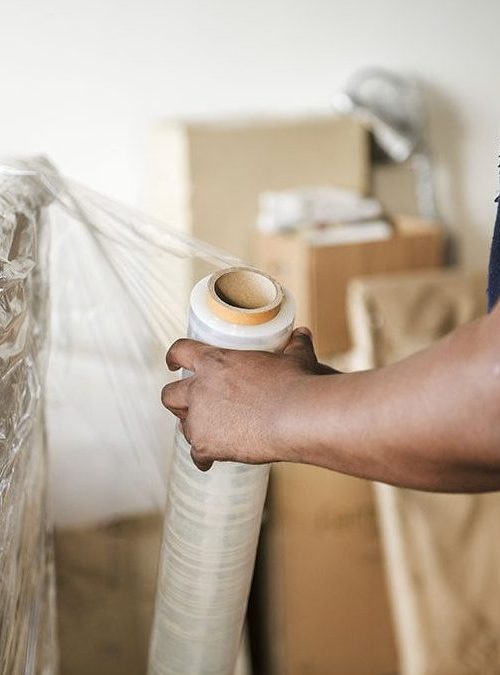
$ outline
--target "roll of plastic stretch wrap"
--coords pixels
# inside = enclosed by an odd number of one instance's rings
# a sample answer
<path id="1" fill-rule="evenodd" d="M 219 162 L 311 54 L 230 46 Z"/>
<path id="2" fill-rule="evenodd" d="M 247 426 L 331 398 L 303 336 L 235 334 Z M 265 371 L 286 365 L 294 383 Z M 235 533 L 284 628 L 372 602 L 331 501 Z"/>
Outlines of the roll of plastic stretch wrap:
<path id="1" fill-rule="evenodd" d="M 149 675 L 232 675 L 238 652 L 254 564 L 269 473 L 269 465 L 247 465 L 230 462 L 216 463 L 206 474 L 196 468 L 190 457 L 190 449 L 181 432 L 177 430 L 170 478 L 149 662 Z M 291 336 L 294 318 L 294 303 L 288 293 L 269 277 L 250 268 L 230 268 L 203 279 L 193 289 L 190 301 L 189 335 L 194 339 L 224 348 L 280 351 Z"/>

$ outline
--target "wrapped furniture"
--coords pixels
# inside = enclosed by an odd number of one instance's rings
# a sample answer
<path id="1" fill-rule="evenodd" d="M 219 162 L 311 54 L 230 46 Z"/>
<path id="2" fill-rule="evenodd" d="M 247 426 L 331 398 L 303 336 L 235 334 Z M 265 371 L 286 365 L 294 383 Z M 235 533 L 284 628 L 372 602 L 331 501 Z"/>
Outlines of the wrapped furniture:
<path id="1" fill-rule="evenodd" d="M 42 396 L 45 376 L 47 349 L 47 286 L 43 272 L 47 261 L 46 210 L 51 198 L 40 184 L 28 177 L 0 176 L 0 672 L 4 675 L 51 675 L 56 669 L 54 570 L 53 566 L 51 536 L 48 520 L 46 448 Z"/>

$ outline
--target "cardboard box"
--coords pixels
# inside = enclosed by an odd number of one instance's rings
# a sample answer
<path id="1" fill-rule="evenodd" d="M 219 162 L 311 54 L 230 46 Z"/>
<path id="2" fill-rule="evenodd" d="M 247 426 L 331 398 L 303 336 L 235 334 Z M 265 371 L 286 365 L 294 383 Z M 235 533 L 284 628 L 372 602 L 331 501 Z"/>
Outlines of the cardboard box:
<path id="1" fill-rule="evenodd" d="M 222 248 L 246 262 L 254 262 L 256 227 L 259 195 L 264 191 L 290 189 L 306 186 L 338 186 L 367 193 L 370 181 L 368 133 L 357 121 L 330 116 L 325 118 L 244 120 L 220 122 L 168 122 L 157 125 L 152 131 L 150 141 L 149 210 L 182 231 Z"/>
<path id="2" fill-rule="evenodd" d="M 387 595 L 371 483 L 314 467 L 290 464 L 280 464 L 273 467 L 271 477 L 268 522 L 264 529 L 260 576 L 265 579 L 263 619 L 267 626 L 268 651 L 266 672 L 275 675 L 390 675 L 397 673 L 397 659 Z"/>
<path id="3" fill-rule="evenodd" d="M 350 341 L 345 311 L 347 283 L 355 276 L 436 267 L 443 263 L 443 234 L 440 225 L 408 216 L 397 216 L 392 219 L 394 230 L 392 236 L 385 240 L 318 246 L 311 243 L 300 233 L 270 235 L 260 234 L 258 241 L 258 265 L 283 283 L 294 296 L 297 303 L 297 323 L 307 325 L 312 329 L 318 354 L 326 356 L 349 349 Z"/>
<path id="4" fill-rule="evenodd" d="M 126 519 L 99 526 L 67 530 L 57 530 L 55 534 L 55 547 L 60 655 L 61 672 L 66 675 L 145 675 L 156 588 L 156 575 L 162 531 L 162 517 L 154 515 Z"/>
<path id="5" fill-rule="evenodd" d="M 418 217 L 419 213 L 419 207 L 417 195 L 416 174 L 409 161 L 401 164 L 388 163 L 384 164 L 372 164 L 371 191 L 374 197 L 378 199 L 386 213 L 402 213 L 413 216 Z"/>

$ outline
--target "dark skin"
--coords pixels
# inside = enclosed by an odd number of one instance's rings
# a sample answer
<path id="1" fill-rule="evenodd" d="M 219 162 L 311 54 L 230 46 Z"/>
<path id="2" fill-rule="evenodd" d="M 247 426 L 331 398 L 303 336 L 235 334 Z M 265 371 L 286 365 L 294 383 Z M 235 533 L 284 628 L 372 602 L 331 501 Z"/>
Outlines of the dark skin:
<path id="1" fill-rule="evenodd" d="M 192 446 L 193 461 L 202 470 L 208 470 L 213 462 L 230 460 L 248 463 L 288 461 L 312 464 L 355 476 L 415 489 L 449 492 L 478 492 L 500 490 L 500 305 L 491 314 L 456 330 L 429 348 L 388 367 L 343 375 L 318 362 L 309 329 L 296 329 L 282 354 L 219 349 L 188 339 L 176 341 L 167 353 L 167 365 L 172 371 L 183 367 L 193 372 L 194 376 L 167 385 L 162 392 L 162 403 L 180 419 L 185 436 Z"/>

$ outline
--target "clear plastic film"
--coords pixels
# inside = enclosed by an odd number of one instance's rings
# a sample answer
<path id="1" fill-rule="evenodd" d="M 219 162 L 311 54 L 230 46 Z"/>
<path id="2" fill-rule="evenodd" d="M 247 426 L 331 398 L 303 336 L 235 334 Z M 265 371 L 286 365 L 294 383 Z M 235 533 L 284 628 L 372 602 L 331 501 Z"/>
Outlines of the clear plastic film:
<path id="1" fill-rule="evenodd" d="M 160 405 L 159 392 L 169 377 L 163 360 L 167 346 L 175 339 L 186 334 L 190 292 L 196 279 L 239 262 L 230 256 L 61 176 L 46 160 L 0 161 L 0 212 L 22 213 L 13 195 L 19 193 L 25 201 L 32 249 L 12 255 L 12 236 L 0 218 L 1 275 L 0 280 L 0 308 L 6 318 L 0 327 L 0 384 L 2 432 L 0 443 L 2 476 L 0 578 L 2 620 L 0 624 L 0 673 L 42 673 L 33 656 L 36 645 L 44 643 L 46 663 L 56 664 L 55 644 L 44 636 L 56 634 L 54 612 L 41 611 L 46 597 L 53 597 L 50 564 L 36 565 L 33 560 L 50 560 L 49 527 L 46 504 L 47 482 L 43 437 L 48 439 L 51 516 L 59 531 L 95 528 L 130 518 L 164 512 L 173 446 L 174 421 Z M 212 601 L 236 638 L 217 640 L 221 663 L 233 664 L 246 603 L 267 480 L 267 468 L 259 467 L 247 476 L 245 467 L 230 468 L 220 465 L 209 473 L 224 487 L 215 500 L 197 504 L 208 520 L 222 509 L 218 539 L 224 541 L 229 512 L 242 494 L 249 505 L 239 537 L 240 557 L 239 575 L 231 576 L 231 583 L 238 587 L 237 601 L 219 605 L 207 589 L 199 615 L 204 622 Z M 10 320 L 4 307 L 16 283 L 22 290 L 26 324 Z M 171 483 L 169 510 L 180 508 L 191 494 L 182 483 Z M 178 672 L 203 672 L 190 649 L 183 654 L 177 650 Z M 24 379 L 12 384 L 10 352 L 22 351 Z M 183 442 L 178 436 L 174 463 L 182 462 L 195 480 L 207 480 L 179 452 Z M 19 658 L 21 641 L 31 644 L 24 662 L 17 670 L 6 661 L 9 652 Z M 38 257 L 36 244 L 44 230 L 50 230 L 51 246 L 45 257 Z M 167 586 L 176 574 L 190 574 L 195 583 L 199 570 L 173 566 L 167 569 Z M 11 425 L 25 440 L 5 440 L 3 431 Z M 14 615 L 16 603 L 32 611 L 29 621 Z M 25 348 L 11 330 L 15 322 L 21 335 L 31 335 Z M 26 545 L 26 521 L 32 520 L 32 540 Z M 50 288 L 50 311 L 42 301 L 45 288 Z M 166 568 L 163 564 L 158 597 L 164 588 Z M 80 557 L 82 569 L 93 553 L 89 550 Z M 20 298 L 6 311 L 19 312 Z M 11 575 L 24 575 L 16 586 Z M 134 641 L 134 635 L 122 635 L 123 640 Z M 216 557 L 221 552 L 202 550 Z M 16 555 L 22 562 L 14 569 Z M 50 344 L 49 354 L 41 348 Z M 91 643 L 87 650 L 98 652 Z M 36 587 L 38 604 L 33 602 Z"/>
<path id="2" fill-rule="evenodd" d="M 232 263 L 233 259 L 164 225 L 78 185 L 66 182 L 61 186 L 55 185 L 62 207 L 53 219 L 52 253 L 50 266 L 52 307 L 50 360 L 47 387 L 47 408 L 55 518 L 57 526 L 70 527 L 163 509 L 174 422 L 159 404 L 159 393 L 168 376 L 164 360 L 166 348 L 175 339 L 186 334 L 189 292 L 196 272 L 205 273 Z"/>
<path id="3" fill-rule="evenodd" d="M 46 296 L 47 285 L 43 272 L 46 267 L 47 239 L 46 207 L 52 198 L 39 183 L 29 178 L 21 179 L 0 174 L 0 674 L 11 675 L 54 672 L 56 664 L 52 550 L 47 515 L 46 451 L 43 424 L 42 392 L 46 362 L 47 311 Z"/>
<path id="4" fill-rule="evenodd" d="M 149 669 L 150 675 L 231 675 L 234 671 L 254 564 L 269 473 L 269 465 L 254 466 L 232 463 L 216 463 L 208 473 L 201 473 L 190 459 L 190 449 L 181 432 L 177 429 L 173 463 L 170 478 Z M 191 295 L 189 330 L 190 336 L 205 343 L 227 348 L 278 351 L 284 347 L 290 336 L 294 319 L 294 303 L 286 291 L 277 313 L 273 318 L 254 325 L 240 325 L 216 315 L 209 303 L 209 279 L 205 278 L 195 286 Z M 225 277 L 239 279 L 249 271 L 227 270 Z M 271 282 L 265 276 L 250 272 L 257 281 Z"/>

